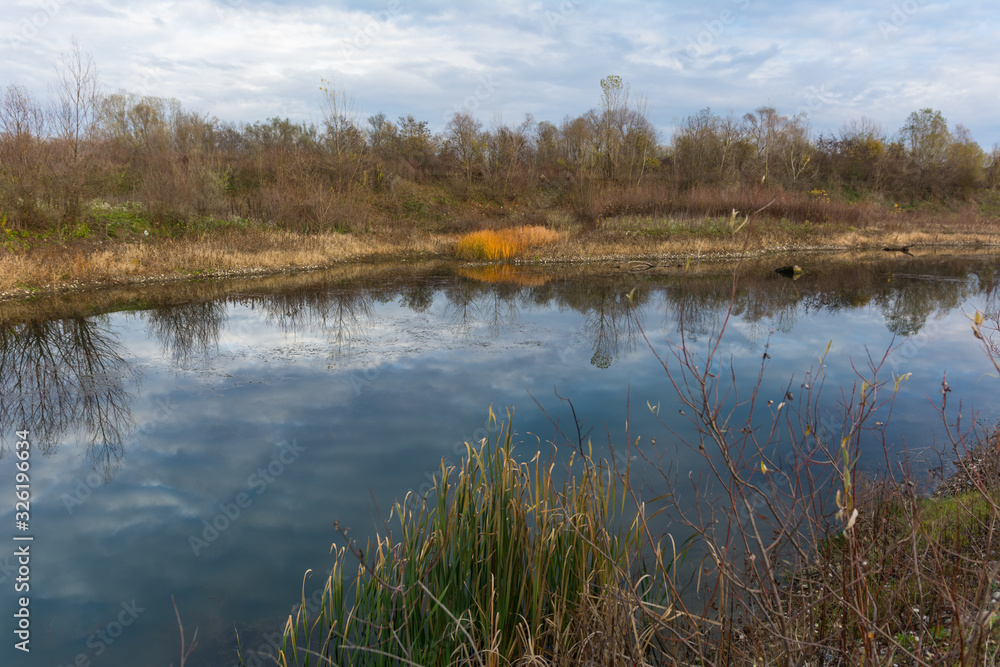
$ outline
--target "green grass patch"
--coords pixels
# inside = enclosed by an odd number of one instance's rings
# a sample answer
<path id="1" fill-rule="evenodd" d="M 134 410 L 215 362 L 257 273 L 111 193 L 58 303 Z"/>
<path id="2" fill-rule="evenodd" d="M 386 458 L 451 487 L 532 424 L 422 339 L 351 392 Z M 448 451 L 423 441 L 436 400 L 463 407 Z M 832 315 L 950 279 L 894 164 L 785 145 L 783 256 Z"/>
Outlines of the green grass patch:
<path id="1" fill-rule="evenodd" d="M 231 230 L 248 230 L 258 226 L 253 221 L 234 215 L 228 218 L 219 218 L 208 216 L 201 216 L 187 223 L 187 228 L 188 232 L 203 233 Z"/>
<path id="2" fill-rule="evenodd" d="M 936 543 L 950 549 L 967 548 L 971 545 L 985 546 L 982 541 L 990 539 L 991 526 L 996 514 L 994 506 L 989 499 L 976 490 L 955 496 L 921 500 L 919 506 L 917 534 L 921 536 L 926 544 Z"/>
<path id="3" fill-rule="evenodd" d="M 998 588 L 988 580 L 989 562 L 997 558 L 998 544 L 996 498 L 974 491 L 951 497 L 919 499 L 908 497 L 897 488 L 872 495 L 859 506 L 860 518 L 850 534 L 838 533 L 820 541 L 821 565 L 802 579 L 815 591 L 843 588 L 848 597 L 864 601 L 869 610 L 875 610 L 885 623 L 881 630 L 893 638 L 897 647 L 908 650 L 917 646 L 918 638 L 922 650 L 936 655 L 951 650 L 955 619 L 977 608 L 983 598 Z M 843 616 L 843 601 L 819 598 L 809 601 L 812 616 L 835 620 Z M 984 640 L 993 643 L 1000 641 L 996 630 L 990 628 Z M 866 629 L 860 626 L 852 629 L 854 639 L 860 642 Z M 815 580 L 822 571 L 828 579 L 825 583 Z"/>
<path id="4" fill-rule="evenodd" d="M 706 216 L 687 218 L 652 216 L 638 216 L 628 215 L 605 220 L 601 224 L 601 230 L 612 232 L 616 232 L 659 239 L 697 237 L 722 238 L 730 237 L 745 228 L 743 216 Z"/>
<path id="5" fill-rule="evenodd" d="M 321 607 L 311 612 L 306 601 L 286 631 L 279 665 L 517 664 L 528 655 L 551 664 L 578 664 L 603 657 L 601 664 L 643 664 L 651 650 L 650 633 L 641 632 L 646 619 L 664 614 L 650 583 L 635 580 L 635 559 L 643 547 L 639 524 L 629 517 L 623 488 L 614 474 L 582 456 L 569 464 L 579 472 L 560 485 L 540 452 L 527 464 L 516 459 L 510 427 L 502 425 L 493 444 L 468 445 L 465 460 L 457 467 L 441 467 L 425 500 L 411 496 L 391 510 L 391 532 L 363 551 L 353 544 L 339 551 L 337 563 L 326 584 Z"/>
<path id="6" fill-rule="evenodd" d="M 154 229 L 153 222 L 145 206 L 140 203 L 131 201 L 116 205 L 112 205 L 105 202 L 95 202 L 89 208 L 89 216 L 95 225 L 102 225 L 105 229 L 107 235 L 112 238 L 126 238 L 139 235 L 148 236 Z"/>
<path id="7" fill-rule="evenodd" d="M 1000 191 L 982 191 L 977 197 L 977 209 L 980 214 L 996 218 L 1000 218 Z"/>

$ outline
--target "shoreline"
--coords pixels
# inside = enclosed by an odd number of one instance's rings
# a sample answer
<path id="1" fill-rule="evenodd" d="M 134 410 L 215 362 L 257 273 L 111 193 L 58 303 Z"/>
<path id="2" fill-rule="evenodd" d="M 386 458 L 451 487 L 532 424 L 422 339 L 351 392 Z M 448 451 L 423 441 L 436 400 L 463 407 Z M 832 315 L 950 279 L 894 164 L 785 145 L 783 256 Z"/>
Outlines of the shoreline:
<path id="1" fill-rule="evenodd" d="M 136 244 L 128 242 L 50 246 L 0 254 L 0 275 L 8 275 L 7 284 L 0 283 L 0 303 L 71 293 L 82 293 L 113 287 L 154 285 L 245 277 L 259 277 L 320 271 L 348 264 L 368 264 L 445 261 L 466 265 L 483 263 L 456 259 L 451 251 L 458 234 L 413 234 L 403 238 L 370 240 L 358 234 L 293 234 L 286 232 L 258 232 L 245 235 L 219 234 L 198 238 L 165 239 Z M 810 234 L 804 238 L 747 237 L 717 238 L 698 236 L 676 239 L 629 238 L 627 234 L 569 235 L 549 246 L 534 249 L 509 264 L 543 266 L 634 262 L 657 263 L 682 261 L 727 262 L 803 253 L 825 255 L 883 252 L 886 247 L 907 245 L 912 257 L 932 255 L 940 251 L 970 251 L 1000 254 L 1000 234 L 920 230 L 903 233 L 889 229 L 857 232 L 824 241 L 821 234 Z"/>

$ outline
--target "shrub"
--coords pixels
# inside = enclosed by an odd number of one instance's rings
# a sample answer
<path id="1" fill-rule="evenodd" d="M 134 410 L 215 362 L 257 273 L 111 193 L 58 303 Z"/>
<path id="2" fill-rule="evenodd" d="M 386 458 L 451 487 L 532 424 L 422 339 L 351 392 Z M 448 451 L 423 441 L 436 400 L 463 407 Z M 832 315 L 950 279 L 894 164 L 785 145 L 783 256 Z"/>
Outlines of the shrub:
<path id="1" fill-rule="evenodd" d="M 466 234 L 456 242 L 455 253 L 459 258 L 474 260 L 508 260 L 518 256 L 531 248 L 554 242 L 559 239 L 559 233 L 540 226 L 522 226 L 514 228 L 499 230 L 483 230 Z"/>

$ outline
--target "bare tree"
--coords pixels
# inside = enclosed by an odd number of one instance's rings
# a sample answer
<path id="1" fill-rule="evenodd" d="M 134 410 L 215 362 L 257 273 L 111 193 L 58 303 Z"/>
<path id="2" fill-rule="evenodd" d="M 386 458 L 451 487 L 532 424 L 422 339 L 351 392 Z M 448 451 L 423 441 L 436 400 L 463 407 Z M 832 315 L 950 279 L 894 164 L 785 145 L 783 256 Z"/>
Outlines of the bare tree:
<path id="1" fill-rule="evenodd" d="M 918 111 L 911 112 L 900 132 L 900 136 L 909 149 L 913 160 L 920 166 L 936 166 L 945 160 L 947 151 L 953 140 L 952 136 L 947 127 L 947 121 L 939 110 L 925 108 Z"/>
<path id="2" fill-rule="evenodd" d="M 44 133 L 44 114 L 40 106 L 35 103 L 27 89 L 15 83 L 8 86 L 0 98 L 0 134 L 7 138 L 38 137 Z"/>
<path id="3" fill-rule="evenodd" d="M 947 165 L 945 176 L 950 183 L 952 190 L 966 196 L 986 183 L 985 167 L 987 160 L 986 154 L 972 138 L 969 129 L 961 124 L 957 124 L 952 134 L 953 140 L 946 153 Z"/>
<path id="4" fill-rule="evenodd" d="M 485 134 L 484 141 L 486 150 L 485 169 L 486 179 L 496 195 L 503 199 L 512 195 L 512 187 L 518 175 L 526 172 L 528 165 L 527 153 L 529 146 L 529 135 L 533 121 L 529 115 L 524 122 L 515 127 L 507 127 L 498 114 L 493 121 L 491 131 Z"/>
<path id="5" fill-rule="evenodd" d="M 672 156 L 676 170 L 683 180 L 683 184 L 689 186 L 716 183 L 719 179 L 719 170 L 724 160 L 724 150 L 720 135 L 720 118 L 711 114 L 710 108 L 706 108 L 693 115 L 689 116 L 681 122 L 674 135 Z"/>
<path id="6" fill-rule="evenodd" d="M 369 126 L 366 132 L 366 138 L 369 149 L 377 156 L 382 156 L 390 152 L 393 148 L 398 140 L 398 128 L 387 117 L 385 113 L 380 112 L 366 119 Z"/>
<path id="7" fill-rule="evenodd" d="M 31 224 L 39 218 L 38 202 L 43 164 L 44 143 L 40 140 L 44 133 L 44 114 L 25 88 L 13 83 L 0 96 L 0 210 L 10 213 L 10 219 L 6 221 L 14 228 L 22 229 Z"/>
<path id="8" fill-rule="evenodd" d="M 588 165 L 589 156 L 596 150 L 596 144 L 592 129 L 592 124 L 588 120 L 590 114 L 572 119 L 567 116 L 560 125 L 561 160 L 578 172 L 585 170 Z"/>
<path id="9" fill-rule="evenodd" d="M 591 125 L 596 150 L 594 156 L 598 173 L 606 180 L 626 181 L 636 181 L 640 180 L 650 159 L 655 151 L 656 143 L 656 130 L 648 117 L 647 104 L 644 98 L 631 99 L 629 86 L 617 75 L 609 75 L 601 80 L 602 95 L 601 110 L 587 113 L 587 120 Z"/>
<path id="10" fill-rule="evenodd" d="M 804 115 L 798 115 L 786 119 L 782 125 L 780 137 L 778 144 L 778 151 L 781 157 L 783 167 L 791 182 L 807 181 L 810 174 L 809 169 L 814 151 L 812 143 L 809 138 L 809 128 L 808 123 Z"/>
<path id="11" fill-rule="evenodd" d="M 64 176 L 65 192 L 65 202 L 64 217 L 69 223 L 79 218 L 84 177 L 81 153 L 93 129 L 100 99 L 98 70 L 91 55 L 82 51 L 74 36 L 69 50 L 62 53 L 56 68 L 57 75 L 56 98 L 54 113 L 56 131 L 66 146 L 68 157 Z"/>
<path id="12" fill-rule="evenodd" d="M 747 137 L 754 148 L 758 165 L 757 172 L 762 183 L 769 177 L 773 151 L 782 118 L 774 107 L 768 106 L 761 106 L 752 112 L 745 115 L 744 120 Z"/>
<path id="13" fill-rule="evenodd" d="M 335 88 L 332 82 L 323 78 L 320 88 L 322 95 L 321 107 L 327 144 L 332 152 L 338 167 L 342 167 L 349 158 L 356 157 L 363 144 L 363 135 L 358 127 L 357 118 L 358 114 L 355 102 L 344 90 Z"/>
<path id="14" fill-rule="evenodd" d="M 404 117 L 399 117 L 397 126 L 398 134 L 398 144 L 397 151 L 411 166 L 422 167 L 429 163 L 434 152 L 434 145 L 433 136 L 428 127 L 428 121 L 419 121 L 411 114 Z"/>
<path id="15" fill-rule="evenodd" d="M 447 150 L 453 155 L 460 165 L 467 184 L 471 182 L 477 166 L 481 163 L 483 153 L 482 124 L 467 112 L 456 112 L 446 127 L 445 134 Z"/>
<path id="16" fill-rule="evenodd" d="M 991 151 L 984 159 L 984 165 L 986 182 L 986 186 L 994 190 L 1000 189 L 1000 144 L 994 144 Z"/>

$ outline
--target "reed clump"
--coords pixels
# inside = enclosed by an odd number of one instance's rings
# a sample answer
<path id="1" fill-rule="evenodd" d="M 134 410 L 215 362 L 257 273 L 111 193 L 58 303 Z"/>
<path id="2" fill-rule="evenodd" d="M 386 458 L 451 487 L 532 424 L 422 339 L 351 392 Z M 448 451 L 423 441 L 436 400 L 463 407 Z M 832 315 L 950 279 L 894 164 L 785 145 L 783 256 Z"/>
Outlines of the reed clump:
<path id="1" fill-rule="evenodd" d="M 519 256 L 529 249 L 552 243 L 560 239 L 558 233 L 545 227 L 535 225 L 496 230 L 482 230 L 463 235 L 455 244 L 455 255 L 461 259 L 475 260 L 506 261 Z"/>
<path id="2" fill-rule="evenodd" d="M 643 587 L 634 580 L 635 555 L 643 550 L 642 530 L 634 512 L 629 520 L 625 491 L 616 475 L 580 454 L 568 464 L 580 472 L 561 485 L 553 476 L 554 462 L 544 461 L 540 452 L 528 463 L 517 462 L 508 419 L 494 442 L 467 447 L 467 455 L 459 466 L 440 468 L 434 487 L 422 501 L 410 497 L 395 506 L 390 520 L 397 528 L 362 551 L 351 541 L 340 553 L 327 582 L 321 607 L 310 614 L 305 603 L 286 627 L 285 642 L 278 660 L 281 665 L 486 664 L 579 664 L 596 659 L 602 664 L 643 664 L 651 646 L 651 633 L 644 632 L 645 619 L 670 617 L 660 595 L 647 583 Z M 352 558 L 361 564 L 350 574 Z"/>
<path id="3" fill-rule="evenodd" d="M 890 413 L 908 374 L 885 376 L 888 354 L 872 358 L 851 387 L 840 391 L 842 415 L 833 418 L 820 400 L 827 348 L 807 383 L 786 389 L 785 399 L 755 421 L 752 411 L 740 428 L 725 398 L 736 393 L 714 358 L 721 332 L 703 357 L 674 340 L 664 356 L 650 345 L 696 434 L 693 438 L 663 421 L 677 439 L 664 447 L 627 438 L 642 470 L 594 461 L 581 434 L 575 443 L 560 432 L 574 452 L 565 482 L 556 482 L 553 460 L 516 461 L 509 420 L 492 444 L 468 445 L 462 464 L 442 467 L 428 496 L 396 504 L 386 533 L 363 549 L 348 539 L 323 589 L 323 604 L 310 608 L 306 601 L 288 621 L 278 665 L 650 665 L 917 666 L 1000 665 L 1000 513 L 997 433 L 959 429 L 943 401 L 937 409 L 959 468 L 932 499 L 921 498 L 906 466 L 871 479 L 859 465 L 861 449 L 878 446 L 891 451 L 879 418 Z M 977 312 L 970 322 L 991 363 L 1000 374 L 1000 320 Z M 770 355 L 762 355 L 758 389 Z M 682 474 L 692 460 L 702 472 Z M 352 557 L 361 565 L 350 575 Z"/>

